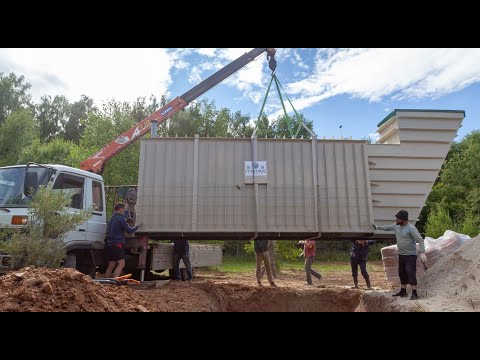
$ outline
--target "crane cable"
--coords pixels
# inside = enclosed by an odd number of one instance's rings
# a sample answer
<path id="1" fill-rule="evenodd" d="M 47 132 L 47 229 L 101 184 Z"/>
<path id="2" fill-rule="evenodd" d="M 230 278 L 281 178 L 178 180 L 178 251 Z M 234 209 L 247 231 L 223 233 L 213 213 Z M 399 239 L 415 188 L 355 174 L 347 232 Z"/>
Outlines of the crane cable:
<path id="1" fill-rule="evenodd" d="M 273 80 L 275 80 L 276 87 L 278 92 L 287 123 L 288 128 L 291 138 L 296 138 L 298 135 L 303 122 L 303 121 L 293 105 L 291 101 L 280 82 L 277 77 L 275 72 L 273 71 L 272 76 L 265 95 L 259 115 L 257 119 L 256 125 L 255 127 L 257 128 L 258 123 L 262 115 L 269 93 Z M 291 119 L 287 113 L 281 92 L 280 88 L 282 89 L 286 97 L 296 116 L 297 120 L 299 124 L 295 134 L 293 130 L 293 125 Z"/>

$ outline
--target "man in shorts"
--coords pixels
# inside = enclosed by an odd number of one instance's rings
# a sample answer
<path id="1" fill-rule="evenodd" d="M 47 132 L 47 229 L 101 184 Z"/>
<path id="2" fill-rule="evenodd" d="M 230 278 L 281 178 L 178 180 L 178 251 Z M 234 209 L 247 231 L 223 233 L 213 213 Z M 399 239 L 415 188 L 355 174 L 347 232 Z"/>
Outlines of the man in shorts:
<path id="1" fill-rule="evenodd" d="M 134 227 L 131 227 L 127 224 L 124 216 L 125 212 L 125 205 L 122 203 L 117 203 L 114 209 L 115 211 L 109 221 L 107 232 L 108 235 L 105 250 L 106 258 L 108 265 L 105 274 L 106 278 L 112 277 L 112 271 L 113 273 L 113 277 L 118 277 L 125 266 L 125 243 L 124 232 L 133 233 L 138 230 L 141 224 Z"/>

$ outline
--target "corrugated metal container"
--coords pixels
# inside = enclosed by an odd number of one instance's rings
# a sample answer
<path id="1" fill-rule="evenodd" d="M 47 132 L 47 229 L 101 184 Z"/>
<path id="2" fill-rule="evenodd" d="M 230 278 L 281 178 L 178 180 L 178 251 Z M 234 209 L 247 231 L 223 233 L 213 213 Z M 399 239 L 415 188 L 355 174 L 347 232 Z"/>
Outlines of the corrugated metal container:
<path id="1" fill-rule="evenodd" d="M 395 212 L 402 208 L 410 212 L 412 220 L 417 218 L 464 116 L 464 112 L 420 111 L 396 110 L 379 125 L 380 140 L 378 144 L 367 144 L 363 141 L 341 140 L 266 139 L 172 138 L 156 138 L 142 139 L 141 148 L 137 210 L 137 219 L 145 224 L 141 231 L 152 233 L 152 238 L 166 239 L 185 237 L 193 239 L 238 239 L 256 237 L 263 238 L 348 238 L 372 235 L 372 223 L 392 223 Z"/>

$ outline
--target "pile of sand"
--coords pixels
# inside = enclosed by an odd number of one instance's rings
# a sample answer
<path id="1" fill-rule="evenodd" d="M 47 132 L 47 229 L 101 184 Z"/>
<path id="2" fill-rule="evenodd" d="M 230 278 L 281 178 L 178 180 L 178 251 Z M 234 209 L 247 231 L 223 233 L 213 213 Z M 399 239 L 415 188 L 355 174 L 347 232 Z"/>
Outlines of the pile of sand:
<path id="1" fill-rule="evenodd" d="M 425 303 L 431 311 L 480 311 L 480 235 L 468 241 L 463 246 L 452 252 L 444 253 L 426 273 L 419 283 L 419 289 L 425 289 L 427 297 Z"/>
<path id="2" fill-rule="evenodd" d="M 70 268 L 53 270 L 46 268 L 25 268 L 6 275 L 0 278 L 0 312 L 113 312 L 135 312 L 148 311 L 148 304 L 143 300 L 136 291 L 125 286 L 103 285 L 93 282 L 90 277 Z"/>

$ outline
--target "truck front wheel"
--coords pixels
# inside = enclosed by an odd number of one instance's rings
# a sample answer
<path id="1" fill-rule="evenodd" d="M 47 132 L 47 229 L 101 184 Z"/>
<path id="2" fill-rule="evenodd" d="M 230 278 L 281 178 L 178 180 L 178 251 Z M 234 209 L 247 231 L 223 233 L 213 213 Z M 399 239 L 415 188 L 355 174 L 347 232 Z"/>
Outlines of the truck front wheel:
<path id="1" fill-rule="evenodd" d="M 76 269 L 76 254 L 72 252 L 68 253 L 65 261 L 64 262 L 63 267 L 66 268 L 72 268 Z"/>
<path id="2" fill-rule="evenodd" d="M 81 272 L 86 275 L 90 275 L 94 280 L 96 276 L 96 266 L 91 255 L 90 251 L 84 251 L 82 252 L 69 252 L 63 265 L 64 268 L 73 268 Z"/>

